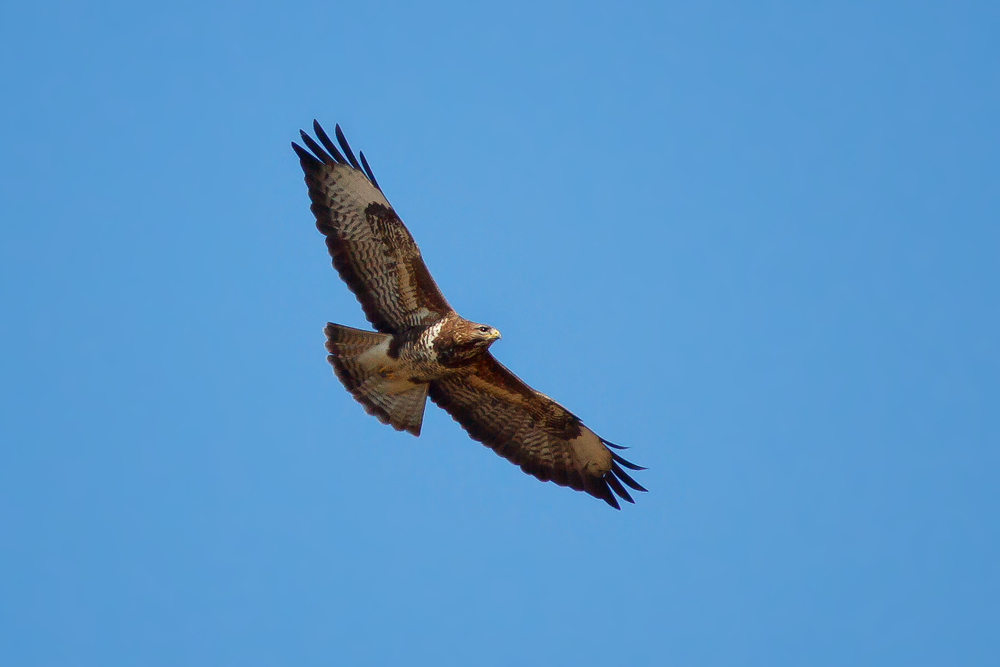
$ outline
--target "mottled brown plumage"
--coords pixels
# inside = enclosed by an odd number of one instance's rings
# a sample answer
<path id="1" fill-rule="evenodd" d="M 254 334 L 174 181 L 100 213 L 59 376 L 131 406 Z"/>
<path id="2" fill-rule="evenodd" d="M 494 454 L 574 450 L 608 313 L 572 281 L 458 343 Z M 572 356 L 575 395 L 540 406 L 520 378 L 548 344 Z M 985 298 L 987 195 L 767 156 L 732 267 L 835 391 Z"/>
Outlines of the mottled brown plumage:
<path id="1" fill-rule="evenodd" d="M 329 323 L 326 328 L 328 359 L 345 388 L 376 418 L 399 429 L 419 436 L 426 396 L 445 410 L 473 437 L 538 479 L 584 491 L 619 509 L 615 496 L 634 502 L 623 485 L 645 492 L 621 467 L 642 470 L 612 451 L 621 448 L 597 436 L 581 420 L 547 396 L 530 388 L 501 364 L 487 350 L 501 335 L 492 327 L 462 319 L 447 303 L 423 262 L 416 243 L 383 194 L 362 152 L 360 163 L 337 125 L 338 148 L 318 124 L 313 122 L 318 142 L 304 132 L 299 133 L 308 150 L 293 142 L 292 147 L 300 158 L 319 231 L 324 234 L 334 266 L 357 298 L 375 333 Z"/>

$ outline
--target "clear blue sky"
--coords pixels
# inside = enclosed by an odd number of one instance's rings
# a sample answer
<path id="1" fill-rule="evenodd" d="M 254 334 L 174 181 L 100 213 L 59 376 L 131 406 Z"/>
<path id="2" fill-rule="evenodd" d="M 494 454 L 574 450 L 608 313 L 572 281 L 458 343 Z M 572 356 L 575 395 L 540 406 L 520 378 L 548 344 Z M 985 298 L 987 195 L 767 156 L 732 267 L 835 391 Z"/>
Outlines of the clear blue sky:
<path id="1" fill-rule="evenodd" d="M 988 665 L 1000 655 L 1000 307 L 1000 10 L 997 3 L 625 3 L 327 3 L 7 3 L 0 13 L 3 101 L 0 107 L 0 382 L 0 664 L 13 666 L 342 665 Z M 459 313 L 500 328 L 499 360 L 629 451 L 649 492 L 619 513 L 587 496 L 532 479 L 469 438 L 447 415 L 430 404 L 419 440 L 379 424 L 344 392 L 325 361 L 322 328 L 327 320 L 363 327 L 361 309 L 331 268 L 290 143 L 314 119 L 342 126 L 419 242 L 430 270 Z"/>

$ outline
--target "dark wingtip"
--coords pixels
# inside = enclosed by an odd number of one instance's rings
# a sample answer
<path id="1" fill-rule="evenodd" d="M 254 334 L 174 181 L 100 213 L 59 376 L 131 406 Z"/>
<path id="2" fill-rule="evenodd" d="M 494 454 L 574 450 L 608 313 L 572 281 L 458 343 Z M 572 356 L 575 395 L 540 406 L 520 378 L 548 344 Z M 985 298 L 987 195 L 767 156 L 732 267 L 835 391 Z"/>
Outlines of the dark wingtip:
<path id="1" fill-rule="evenodd" d="M 362 170 L 361 166 L 350 147 L 338 123 L 335 127 L 335 134 L 339 143 L 350 163 L 355 169 Z"/>
<path id="2" fill-rule="evenodd" d="M 375 178 L 375 177 L 364 155 L 363 151 L 360 151 L 360 160 L 365 172 L 369 179 L 375 187 L 381 191 L 381 189 Z"/>
<path id="3" fill-rule="evenodd" d="M 628 449 L 627 447 L 615 444 L 602 438 L 598 439 L 607 447 L 619 450 L 624 450 Z"/>
<path id="4" fill-rule="evenodd" d="M 607 483 L 605 478 L 595 478 L 596 484 L 595 495 L 603 500 L 616 510 L 622 509 Z"/>
<path id="5" fill-rule="evenodd" d="M 301 162 L 308 164 L 314 167 L 319 166 L 323 163 L 308 151 L 296 143 L 291 141 L 291 145 Z"/>
<path id="6" fill-rule="evenodd" d="M 635 502 L 626 490 L 621 484 L 614 474 L 607 474 L 604 478 L 614 492 L 625 501 L 633 504 Z"/>
<path id="7" fill-rule="evenodd" d="M 612 471 L 614 475 L 634 490 L 642 492 L 647 492 L 649 491 L 639 484 L 620 468 L 616 462 L 612 461 Z"/>
<path id="8" fill-rule="evenodd" d="M 335 160 L 310 136 L 304 131 L 300 130 L 300 136 L 308 148 L 322 163 L 329 164 L 335 164 Z"/>
<path id="9" fill-rule="evenodd" d="M 628 461 L 612 451 L 611 453 L 613 460 L 632 470 L 640 471 L 642 470 L 646 470 L 647 468 L 637 465 Z"/>
<path id="10" fill-rule="evenodd" d="M 322 144 L 338 163 L 344 164 L 348 162 L 341 154 L 317 120 L 314 119 L 313 124 L 314 131 Z"/>

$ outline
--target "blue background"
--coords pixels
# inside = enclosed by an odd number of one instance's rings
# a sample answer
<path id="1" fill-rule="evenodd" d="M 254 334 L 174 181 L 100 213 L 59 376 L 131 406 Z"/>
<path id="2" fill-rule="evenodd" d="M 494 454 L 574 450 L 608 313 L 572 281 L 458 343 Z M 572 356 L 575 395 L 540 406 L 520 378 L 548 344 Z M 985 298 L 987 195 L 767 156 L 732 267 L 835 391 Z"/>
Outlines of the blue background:
<path id="1" fill-rule="evenodd" d="M 0 13 L 4 101 L 0 108 L 1 287 L 0 662 L 5 665 L 846 665 L 991 665 L 1000 650 L 1000 498 L 997 490 L 1000 392 L 1000 12 L 996 3 L 481 3 L 10 3 Z M 651 491 L 619 513 L 582 494 L 535 481 L 475 442 L 431 404 L 419 440 L 375 422 L 341 388 L 324 360 L 324 322 L 365 326 L 360 308 L 330 267 L 289 142 L 316 117 L 363 149 L 452 306 L 504 332 L 495 355 L 532 385 L 566 405 L 649 470 L 636 475 Z"/>

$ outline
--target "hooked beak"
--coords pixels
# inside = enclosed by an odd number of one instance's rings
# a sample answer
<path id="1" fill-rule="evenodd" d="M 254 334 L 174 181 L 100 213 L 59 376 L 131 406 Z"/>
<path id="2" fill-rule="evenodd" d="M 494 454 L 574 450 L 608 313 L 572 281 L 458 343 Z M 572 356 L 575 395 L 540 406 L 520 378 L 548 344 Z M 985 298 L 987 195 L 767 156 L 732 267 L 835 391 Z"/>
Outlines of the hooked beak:
<path id="1" fill-rule="evenodd" d="M 491 340 L 498 340 L 502 338 L 501 334 L 498 330 L 494 328 L 492 331 L 490 336 Z"/>

